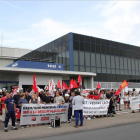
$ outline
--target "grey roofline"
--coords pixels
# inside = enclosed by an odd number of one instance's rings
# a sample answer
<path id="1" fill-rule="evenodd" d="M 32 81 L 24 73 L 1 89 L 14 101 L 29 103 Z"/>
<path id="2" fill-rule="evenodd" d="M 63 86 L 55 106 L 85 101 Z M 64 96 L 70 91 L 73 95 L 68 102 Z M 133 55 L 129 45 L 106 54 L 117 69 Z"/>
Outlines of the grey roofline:
<path id="1" fill-rule="evenodd" d="M 30 73 L 35 74 L 49 74 L 53 75 L 51 74 L 56 75 L 73 75 L 77 76 L 77 75 L 81 74 L 81 76 L 87 76 L 85 77 L 93 76 L 91 77 L 96 76 L 96 73 L 86 72 L 69 71 L 57 70 L 48 70 L 38 69 L 24 68 L 19 68 L 5 67 L 0 67 L 0 72 L 4 72 L 19 73 L 28 73 L 32 74 Z"/>

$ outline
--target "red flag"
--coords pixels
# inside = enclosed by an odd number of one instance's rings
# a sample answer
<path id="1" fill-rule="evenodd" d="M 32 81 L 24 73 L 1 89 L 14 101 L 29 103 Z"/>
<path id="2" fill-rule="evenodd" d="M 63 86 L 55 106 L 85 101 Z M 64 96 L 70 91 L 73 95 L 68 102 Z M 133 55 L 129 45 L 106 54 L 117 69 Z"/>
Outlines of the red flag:
<path id="1" fill-rule="evenodd" d="M 125 79 L 121 84 L 120 86 L 120 90 L 124 89 L 125 87 L 129 86 L 129 85 Z"/>
<path id="2" fill-rule="evenodd" d="M 113 95 L 120 95 L 120 90 L 118 89 L 116 93 Z"/>
<path id="3" fill-rule="evenodd" d="M 81 73 L 78 77 L 79 88 L 81 88 Z"/>
<path id="4" fill-rule="evenodd" d="M 61 89 L 61 85 L 59 80 L 58 79 L 57 88 Z"/>
<path id="5" fill-rule="evenodd" d="M 73 79 L 70 80 L 69 90 L 71 93 L 71 89 L 73 88 Z"/>
<path id="6" fill-rule="evenodd" d="M 97 89 L 101 89 L 101 86 L 99 82 L 98 82 L 96 90 Z"/>
<path id="7" fill-rule="evenodd" d="M 63 90 L 69 89 L 65 82 L 63 80 L 62 87 Z"/>
<path id="8" fill-rule="evenodd" d="M 75 80 L 73 82 L 73 88 L 78 88 L 78 86 Z"/>
<path id="9" fill-rule="evenodd" d="M 49 90 L 49 83 L 46 87 L 45 85 L 45 91 L 48 90 Z"/>
<path id="10" fill-rule="evenodd" d="M 15 88 L 13 92 L 13 94 L 14 96 L 17 92 L 17 86 L 15 86 Z"/>
<path id="11" fill-rule="evenodd" d="M 33 76 L 33 88 L 34 92 L 39 92 L 37 86 L 37 84 L 35 74 Z"/>

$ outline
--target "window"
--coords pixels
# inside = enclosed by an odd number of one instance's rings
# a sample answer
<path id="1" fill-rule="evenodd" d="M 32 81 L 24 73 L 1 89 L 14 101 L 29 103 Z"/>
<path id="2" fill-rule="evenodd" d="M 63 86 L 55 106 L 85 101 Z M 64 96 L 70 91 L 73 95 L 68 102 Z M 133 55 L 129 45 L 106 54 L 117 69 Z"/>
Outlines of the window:
<path id="1" fill-rule="evenodd" d="M 114 56 L 111 56 L 111 68 L 115 68 L 115 60 Z"/>
<path id="2" fill-rule="evenodd" d="M 107 69 L 107 73 L 111 73 L 111 69 Z"/>
<path id="3" fill-rule="evenodd" d="M 139 69 L 138 66 L 139 68 L 138 60 L 136 58 L 135 61 L 136 70 L 140 70 Z"/>
<path id="4" fill-rule="evenodd" d="M 106 54 L 109 54 L 110 56 L 110 47 L 106 47 Z"/>
<path id="5" fill-rule="evenodd" d="M 86 67 L 86 72 L 90 72 L 90 67 Z"/>
<path id="6" fill-rule="evenodd" d="M 90 66 L 90 52 L 85 52 L 85 62 L 86 66 Z"/>
<path id="7" fill-rule="evenodd" d="M 74 41 L 73 44 L 74 51 L 75 50 L 79 50 L 79 45 L 78 41 Z"/>
<path id="8" fill-rule="evenodd" d="M 119 57 L 116 56 L 115 59 L 116 64 L 116 68 L 118 68 L 119 70 L 120 66 L 119 61 Z"/>
<path id="9" fill-rule="evenodd" d="M 78 34 L 73 34 L 73 38 L 74 40 L 78 40 Z"/>
<path id="10" fill-rule="evenodd" d="M 120 57 L 120 69 L 124 69 L 124 68 L 123 65 L 124 67 L 123 61 L 123 57 Z"/>
<path id="11" fill-rule="evenodd" d="M 90 37 L 89 36 L 85 36 L 85 42 L 90 42 Z"/>
<path id="12" fill-rule="evenodd" d="M 74 66 L 74 71 L 79 71 L 78 68 L 78 66 Z"/>
<path id="13" fill-rule="evenodd" d="M 101 65 L 100 54 L 96 54 L 96 57 L 97 67 L 101 67 Z"/>
<path id="14" fill-rule="evenodd" d="M 101 45 L 96 45 L 96 51 L 97 53 L 101 53 L 100 46 Z"/>
<path id="15" fill-rule="evenodd" d="M 91 72 L 92 72 L 96 73 L 96 67 L 91 67 Z"/>
<path id="16" fill-rule="evenodd" d="M 100 44 L 100 39 L 98 38 L 96 38 L 96 44 Z"/>
<path id="17" fill-rule="evenodd" d="M 84 57 L 85 58 L 84 56 L 84 52 L 82 51 L 78 52 L 80 53 L 80 65 L 84 65 L 84 59 L 85 61 Z"/>
<path id="18" fill-rule="evenodd" d="M 84 41 L 84 35 L 79 35 L 79 39 L 80 41 Z"/>
<path id="19" fill-rule="evenodd" d="M 106 68 L 102 68 L 102 73 L 106 73 Z"/>
<path id="20" fill-rule="evenodd" d="M 97 73 L 101 73 L 101 68 L 97 68 Z"/>
<path id="21" fill-rule="evenodd" d="M 91 37 L 91 43 L 95 43 L 96 41 L 97 40 L 93 37 Z"/>
<path id="22" fill-rule="evenodd" d="M 85 67 L 84 66 L 80 66 L 80 71 L 85 72 Z"/>
<path id="23" fill-rule="evenodd" d="M 95 44 L 91 44 L 91 52 L 95 52 Z"/>
<path id="24" fill-rule="evenodd" d="M 106 55 L 106 64 L 109 69 L 110 67 L 110 55 Z"/>
<path id="25" fill-rule="evenodd" d="M 135 70 L 135 63 L 134 59 L 131 59 L 132 65 L 132 70 Z"/>
<path id="26" fill-rule="evenodd" d="M 124 69 L 128 70 L 126 69 L 128 69 L 127 66 L 127 58 L 124 58 Z"/>
<path id="27" fill-rule="evenodd" d="M 78 65 L 79 64 L 78 51 L 74 51 L 74 65 Z"/>
<path id="28" fill-rule="evenodd" d="M 115 74 L 116 73 L 115 69 L 112 69 L 112 74 Z"/>
<path id="29" fill-rule="evenodd" d="M 84 48 L 84 42 L 80 42 L 80 50 L 82 51 L 86 50 Z"/>
<path id="30" fill-rule="evenodd" d="M 105 55 L 101 54 L 101 57 L 102 67 L 106 67 L 106 60 L 105 62 L 106 58 L 105 60 Z"/>
<path id="31" fill-rule="evenodd" d="M 85 50 L 89 52 L 90 52 L 90 43 L 85 43 Z"/>
<path id="32" fill-rule="evenodd" d="M 128 69 L 131 70 L 131 60 L 132 59 L 128 58 Z"/>
<path id="33" fill-rule="evenodd" d="M 95 57 L 95 53 L 91 53 L 91 66 L 95 66 L 96 65 L 95 61 L 96 61 Z"/>

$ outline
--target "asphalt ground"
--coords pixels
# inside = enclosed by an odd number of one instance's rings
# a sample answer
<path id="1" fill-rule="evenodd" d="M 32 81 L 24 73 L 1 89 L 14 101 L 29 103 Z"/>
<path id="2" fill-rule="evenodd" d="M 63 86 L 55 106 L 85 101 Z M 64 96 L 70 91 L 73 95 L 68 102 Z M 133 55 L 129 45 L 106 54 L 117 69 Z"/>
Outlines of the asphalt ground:
<path id="1" fill-rule="evenodd" d="M 36 138 L 31 140 L 47 140 L 45 139 L 50 140 L 69 140 L 73 139 L 78 140 L 87 140 L 85 139 L 92 140 L 94 139 L 99 140 L 139 140 L 140 138 L 139 127 L 140 129 L 140 123 L 134 123 L 130 124 L 120 125 L 117 126 L 109 127 L 105 129 L 92 130 L 88 131 L 73 133 L 62 135 L 53 136 L 41 138 Z"/>
<path id="2" fill-rule="evenodd" d="M 49 128 L 49 126 L 47 125 L 39 125 L 35 127 L 23 128 L 23 130 L 19 124 L 17 124 L 17 127 L 20 129 L 18 130 L 11 130 L 11 126 L 8 127 L 9 131 L 7 133 L 3 131 L 3 127 L 4 125 L 1 121 L 0 124 L 0 140 L 18 140 L 31 139 L 38 138 L 36 139 L 46 138 L 52 136 L 58 135 L 71 134 L 77 132 L 85 132 L 91 130 L 96 130 L 109 127 L 122 125 L 127 124 L 139 123 L 140 121 L 140 113 L 138 110 L 136 113 L 124 112 L 116 114 L 115 117 L 105 117 L 93 119 L 92 118 L 89 122 L 88 120 L 84 121 L 84 126 L 82 127 L 76 128 L 72 127 L 74 126 L 74 121 L 73 121 L 69 124 L 70 123 L 66 123 L 62 124 L 60 128 Z"/>

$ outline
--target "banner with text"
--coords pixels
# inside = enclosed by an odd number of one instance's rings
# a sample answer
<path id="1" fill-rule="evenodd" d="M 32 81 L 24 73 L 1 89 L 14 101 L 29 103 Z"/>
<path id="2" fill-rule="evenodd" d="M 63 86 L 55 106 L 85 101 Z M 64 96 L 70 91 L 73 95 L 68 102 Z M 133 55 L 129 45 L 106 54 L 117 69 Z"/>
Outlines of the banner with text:
<path id="1" fill-rule="evenodd" d="M 140 97 L 138 97 L 136 98 L 130 99 L 130 104 L 131 110 L 135 110 L 140 109 Z"/>
<path id="2" fill-rule="evenodd" d="M 83 111 L 83 115 L 107 115 L 108 110 L 109 106 L 109 104 L 110 100 L 96 100 L 88 99 L 84 99 Z M 74 107 L 73 105 L 73 110 L 72 114 L 74 115 Z"/>
<path id="3" fill-rule="evenodd" d="M 46 105 L 42 104 L 36 105 L 38 104 L 23 104 L 21 111 L 20 125 L 36 124 L 45 123 L 50 123 L 52 118 L 56 118 L 59 117 L 61 122 L 63 121 L 67 121 L 68 115 L 68 110 L 69 104 L 57 105 L 59 104 L 50 104 Z"/>

